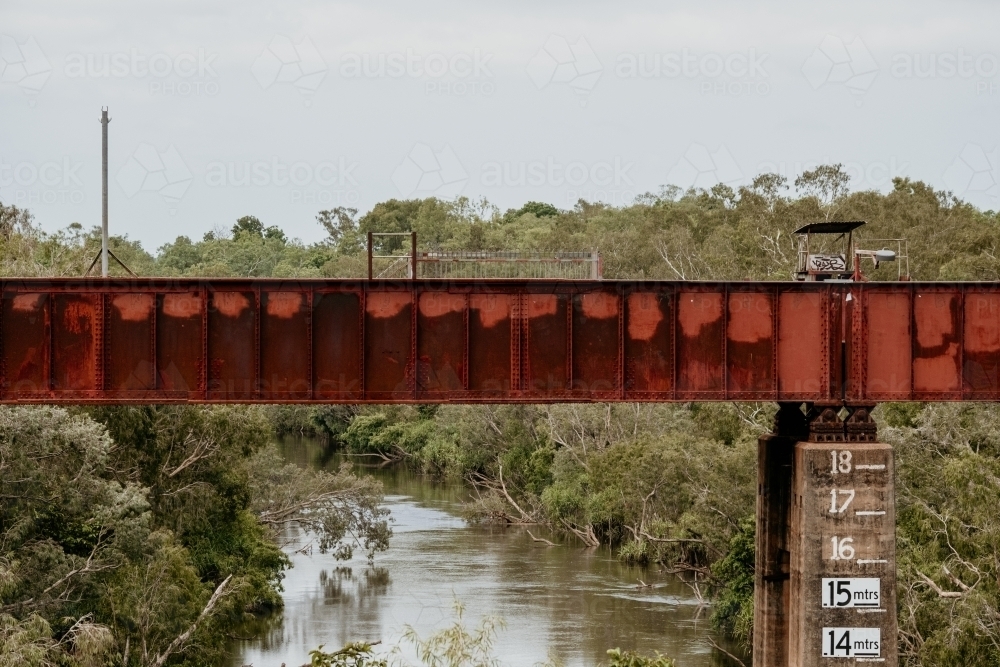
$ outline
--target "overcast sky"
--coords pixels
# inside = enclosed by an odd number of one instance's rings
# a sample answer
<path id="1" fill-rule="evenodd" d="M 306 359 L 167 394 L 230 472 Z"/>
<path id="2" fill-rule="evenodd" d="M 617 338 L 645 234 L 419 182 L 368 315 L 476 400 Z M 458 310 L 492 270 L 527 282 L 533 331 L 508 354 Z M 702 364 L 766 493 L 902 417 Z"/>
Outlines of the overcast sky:
<path id="1" fill-rule="evenodd" d="M 315 212 L 343 204 L 365 211 L 381 200 L 430 196 L 484 198 L 504 209 L 537 199 L 568 209 L 580 198 L 622 204 L 666 184 L 706 187 L 722 182 L 738 185 L 765 171 L 794 175 L 817 164 L 841 162 L 851 171 L 854 188 L 888 189 L 895 175 L 920 179 L 986 208 L 1000 209 L 1000 38 L 1000 3 L 992 2 L 533 2 L 215 2 L 204 0 L 157 2 L 47 2 L 43 0 L 0 0 L 0 197 L 4 203 L 28 207 L 45 229 L 100 224 L 100 108 L 110 107 L 110 214 L 113 233 L 126 233 L 152 250 L 182 234 L 196 237 L 249 213 L 308 242 L 322 237 Z"/>

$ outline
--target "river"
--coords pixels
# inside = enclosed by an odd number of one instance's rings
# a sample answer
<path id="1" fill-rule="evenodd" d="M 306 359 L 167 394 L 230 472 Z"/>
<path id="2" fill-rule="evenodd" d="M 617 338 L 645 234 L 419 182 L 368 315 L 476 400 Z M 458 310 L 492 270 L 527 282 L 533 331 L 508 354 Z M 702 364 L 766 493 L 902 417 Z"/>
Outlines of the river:
<path id="1" fill-rule="evenodd" d="M 405 658 L 416 664 L 411 645 L 399 642 L 407 625 L 423 637 L 451 623 L 455 600 L 465 605 L 465 624 L 474 627 L 485 614 L 503 617 L 507 627 L 498 634 L 495 653 L 506 667 L 528 667 L 552 657 L 567 667 L 592 667 L 605 662 L 607 648 L 636 649 L 650 654 L 655 650 L 676 659 L 678 667 L 728 667 L 736 664 L 710 645 L 709 636 L 726 646 L 711 630 L 710 608 L 700 605 L 692 590 L 681 580 L 654 567 L 629 566 L 618 562 L 608 548 L 584 549 L 577 542 L 532 527 L 533 534 L 560 544 L 554 548 L 532 540 L 527 528 L 469 525 L 461 517 L 462 502 L 470 491 L 461 484 L 437 483 L 401 466 L 388 468 L 358 467 L 359 471 L 382 480 L 395 531 L 388 551 L 378 555 L 372 568 L 361 552 L 345 563 L 309 550 L 310 537 L 288 532 L 286 548 L 293 564 L 284 581 L 284 610 L 243 633 L 257 636 L 234 640 L 231 666 L 292 667 L 308 663 L 308 651 L 322 644 L 329 650 L 351 641 L 381 641 L 380 652 L 400 644 Z M 300 465 L 333 468 L 340 462 L 313 439 L 285 438 L 280 445 L 286 458 Z"/>

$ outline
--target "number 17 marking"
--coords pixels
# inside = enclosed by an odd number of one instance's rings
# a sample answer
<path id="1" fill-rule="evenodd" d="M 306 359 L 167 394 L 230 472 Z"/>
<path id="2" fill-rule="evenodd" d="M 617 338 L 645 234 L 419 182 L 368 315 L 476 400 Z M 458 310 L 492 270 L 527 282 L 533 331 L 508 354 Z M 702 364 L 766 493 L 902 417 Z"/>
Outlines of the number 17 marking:
<path id="1" fill-rule="evenodd" d="M 831 489 L 830 493 L 831 497 L 831 503 L 829 512 L 835 514 L 840 513 L 844 513 L 854 498 L 856 493 L 854 489 Z M 838 507 L 838 495 L 843 496 L 847 495 L 847 499 L 843 504 Z"/>

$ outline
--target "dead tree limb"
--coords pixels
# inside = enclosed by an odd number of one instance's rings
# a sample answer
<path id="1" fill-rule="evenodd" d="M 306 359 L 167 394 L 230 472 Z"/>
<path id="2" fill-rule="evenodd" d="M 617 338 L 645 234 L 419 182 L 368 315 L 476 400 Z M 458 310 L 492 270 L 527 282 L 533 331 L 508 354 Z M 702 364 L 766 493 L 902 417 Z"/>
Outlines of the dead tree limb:
<path id="1" fill-rule="evenodd" d="M 945 591 L 932 580 L 921 572 L 917 571 L 917 574 L 925 584 L 927 584 L 940 598 L 961 598 L 964 593 L 958 592 Z"/>
<path id="2" fill-rule="evenodd" d="M 188 641 L 195 631 L 200 622 L 210 615 L 216 605 L 223 596 L 226 588 L 231 580 L 233 575 L 229 575 L 217 588 L 198 617 L 185 632 L 174 639 L 163 652 L 159 654 L 152 664 L 152 667 L 162 667 L 169 657 L 169 656 L 180 648 Z"/>
<path id="3" fill-rule="evenodd" d="M 533 535 L 530 530 L 527 530 L 527 533 L 531 538 L 534 542 L 540 542 L 545 544 L 549 546 L 558 546 L 558 545 L 544 538 L 539 538 Z"/>

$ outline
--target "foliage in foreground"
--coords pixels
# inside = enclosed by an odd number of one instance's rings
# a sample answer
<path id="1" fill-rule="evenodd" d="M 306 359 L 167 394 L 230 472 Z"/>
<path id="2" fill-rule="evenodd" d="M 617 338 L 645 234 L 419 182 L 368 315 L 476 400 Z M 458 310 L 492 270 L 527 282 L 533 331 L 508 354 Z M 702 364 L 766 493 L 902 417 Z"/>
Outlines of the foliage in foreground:
<path id="1" fill-rule="evenodd" d="M 381 487 L 370 478 L 356 478 L 347 471 L 314 474 L 278 464 L 270 444 L 271 427 L 259 407 L 155 407 L 76 410 L 48 407 L 0 407 L 0 648 L 0 665 L 58 665 L 83 667 L 110 664 L 140 667 L 219 664 L 227 655 L 227 629 L 251 613 L 278 607 L 281 575 L 288 562 L 276 543 L 272 526 L 289 520 L 316 534 L 319 544 L 341 557 L 350 552 L 355 534 L 369 553 L 386 548 L 389 533 L 381 503 Z"/>
<path id="2" fill-rule="evenodd" d="M 409 624 L 404 629 L 403 640 L 413 646 L 419 658 L 421 667 L 498 667 L 501 661 L 493 655 L 497 632 L 505 627 L 505 620 L 496 616 L 487 616 L 481 619 L 479 626 L 473 629 L 467 628 L 464 622 L 464 605 L 456 599 L 453 604 L 454 620 L 450 625 L 433 633 L 424 640 Z M 399 646 L 395 652 L 399 656 Z M 400 660 L 399 664 L 405 664 Z"/>
<path id="3" fill-rule="evenodd" d="M 496 616 L 484 616 L 476 628 L 469 628 L 464 621 L 465 607 L 458 599 L 453 602 L 453 618 L 447 626 L 423 638 L 410 626 L 406 626 L 403 636 L 403 642 L 412 646 L 418 656 L 420 667 L 498 667 L 503 663 L 495 654 L 496 635 L 507 626 L 503 618 Z M 402 656 L 402 646 L 398 645 L 391 650 L 391 661 L 374 656 L 373 644 L 359 643 L 346 644 L 341 650 L 325 652 L 322 646 L 310 652 L 311 659 L 310 667 L 390 667 L 415 667 Z M 645 656 L 636 652 L 616 648 L 606 651 L 609 658 L 608 667 L 675 667 L 675 662 L 658 652 L 653 656 Z M 553 657 L 543 663 L 537 663 L 535 667 L 559 667 L 562 663 Z"/>
<path id="4" fill-rule="evenodd" d="M 613 649 L 608 651 L 609 660 L 608 667 L 675 667 L 674 661 L 662 655 L 657 652 L 655 656 L 644 656 L 632 651 L 622 651 L 619 649 Z"/>
<path id="5" fill-rule="evenodd" d="M 360 642 L 348 644 L 336 651 L 330 652 L 323 652 L 323 644 L 310 652 L 310 667 L 388 667 L 388 662 L 384 659 L 378 658 L 373 655 L 372 645 Z"/>

